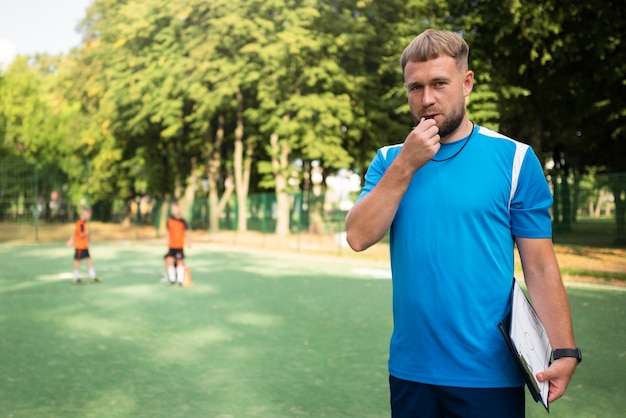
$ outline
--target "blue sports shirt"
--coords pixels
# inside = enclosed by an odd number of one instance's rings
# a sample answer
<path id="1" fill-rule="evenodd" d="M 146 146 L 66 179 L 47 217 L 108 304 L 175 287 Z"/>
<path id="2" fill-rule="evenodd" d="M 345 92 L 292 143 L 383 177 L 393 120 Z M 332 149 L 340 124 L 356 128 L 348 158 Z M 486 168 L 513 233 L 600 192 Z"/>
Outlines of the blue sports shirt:
<path id="1" fill-rule="evenodd" d="M 439 162 L 431 161 L 416 171 L 398 209 L 390 229 L 390 247 L 392 278 L 394 328 L 390 343 L 389 373 L 397 378 L 429 384 L 472 388 L 521 386 L 524 382 L 497 326 L 511 309 L 511 294 L 514 271 L 514 236 L 529 238 L 550 238 L 552 234 L 550 211 L 552 196 L 538 158 L 530 147 L 486 128 L 475 125 L 471 138 L 443 144 L 434 159 L 443 160 L 453 155 L 468 141 L 464 149 L 450 160 Z M 374 188 L 401 149 L 401 144 L 381 148 L 369 166 L 359 200 Z"/>

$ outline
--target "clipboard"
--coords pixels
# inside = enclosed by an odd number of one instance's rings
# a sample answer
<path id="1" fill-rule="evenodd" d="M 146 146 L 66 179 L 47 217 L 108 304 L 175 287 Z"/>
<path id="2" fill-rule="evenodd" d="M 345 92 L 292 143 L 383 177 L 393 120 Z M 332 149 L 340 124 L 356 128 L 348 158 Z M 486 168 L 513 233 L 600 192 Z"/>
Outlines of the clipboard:
<path id="1" fill-rule="evenodd" d="M 539 383 L 534 374 L 549 367 L 552 351 L 545 329 L 532 305 L 515 279 L 512 291 L 512 311 L 498 325 L 501 332 L 520 370 L 526 385 L 535 401 L 541 403 L 549 413 L 548 395 L 549 391 L 549 381 Z"/>

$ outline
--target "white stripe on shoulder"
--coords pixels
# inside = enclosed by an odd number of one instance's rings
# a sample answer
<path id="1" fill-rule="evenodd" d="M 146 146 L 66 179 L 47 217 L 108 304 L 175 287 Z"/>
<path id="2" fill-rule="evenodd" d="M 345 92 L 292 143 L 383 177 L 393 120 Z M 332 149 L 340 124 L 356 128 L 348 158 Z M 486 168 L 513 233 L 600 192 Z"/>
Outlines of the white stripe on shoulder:
<path id="1" fill-rule="evenodd" d="M 515 152 L 512 164 L 511 181 L 511 188 L 509 202 L 508 206 L 509 210 L 517 188 L 521 169 L 525 156 L 529 148 L 529 145 L 522 143 L 502 134 L 481 126 L 479 130 L 480 134 L 490 137 L 502 139 L 510 141 L 515 144 Z"/>
<path id="2" fill-rule="evenodd" d="M 393 148 L 402 147 L 403 144 L 397 144 L 393 145 L 390 145 L 380 148 L 380 151 L 384 160 L 386 161 L 388 151 Z"/>
<path id="3" fill-rule="evenodd" d="M 479 132 L 479 134 L 495 138 L 496 138 L 504 139 L 512 141 L 516 141 L 511 138 L 506 136 L 498 132 L 496 132 L 483 126 L 479 126 L 478 134 Z"/>
<path id="4" fill-rule="evenodd" d="M 516 141 L 514 141 L 516 148 L 513 163 L 512 170 L 511 189 L 509 203 L 509 211 L 510 209 L 511 203 L 515 194 L 517 187 L 522 164 L 528 149 L 529 149 L 529 145 Z"/>

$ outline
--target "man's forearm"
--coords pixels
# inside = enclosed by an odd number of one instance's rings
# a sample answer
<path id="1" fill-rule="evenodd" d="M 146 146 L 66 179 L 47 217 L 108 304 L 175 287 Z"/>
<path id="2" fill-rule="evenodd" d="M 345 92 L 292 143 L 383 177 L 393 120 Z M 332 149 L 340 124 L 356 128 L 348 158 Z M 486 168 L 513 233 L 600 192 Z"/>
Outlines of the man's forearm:
<path id="1" fill-rule="evenodd" d="M 573 333 L 571 313 L 568 298 L 563 284 L 555 254 L 550 239 L 517 239 L 520 252 L 525 280 L 534 306 L 545 328 L 553 348 L 573 348 L 575 344 Z"/>
<path id="2" fill-rule="evenodd" d="M 352 249 L 356 251 L 363 251 L 379 241 L 384 237 L 392 223 L 400 203 L 410 183 L 413 171 L 407 169 L 398 164 L 392 164 L 372 191 L 356 204 L 348 214 L 346 218 L 346 224 L 347 240 Z"/>
<path id="3" fill-rule="evenodd" d="M 562 348 L 573 348 L 576 346 L 573 333 L 571 312 L 567 295 L 558 272 L 554 276 L 554 273 L 547 272 L 541 277 L 532 274 L 529 276 L 525 275 L 525 278 L 533 304 L 545 327 L 553 349 Z"/>

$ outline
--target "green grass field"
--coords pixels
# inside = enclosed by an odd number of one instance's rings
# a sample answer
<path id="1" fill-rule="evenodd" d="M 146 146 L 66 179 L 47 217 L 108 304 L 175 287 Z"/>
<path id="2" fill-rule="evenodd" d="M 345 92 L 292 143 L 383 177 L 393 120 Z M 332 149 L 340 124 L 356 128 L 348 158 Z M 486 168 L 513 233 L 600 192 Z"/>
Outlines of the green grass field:
<path id="1" fill-rule="evenodd" d="M 95 243 L 90 250 L 103 283 L 71 286 L 72 251 L 61 244 L 0 245 L 0 362 L 0 417 L 169 417 L 389 417 L 386 359 L 391 328 L 391 289 L 387 263 L 335 257 L 247 250 L 227 250 L 213 244 L 198 244 L 187 253 L 194 283 L 190 288 L 170 287 L 163 282 L 162 244 L 135 242 Z M 624 328 L 626 294 L 616 288 L 569 287 L 578 343 L 583 348 L 585 357 L 565 397 L 551 405 L 551 417 L 623 417 L 626 410 Z M 546 417 L 545 409 L 528 398 L 527 417 Z"/>

